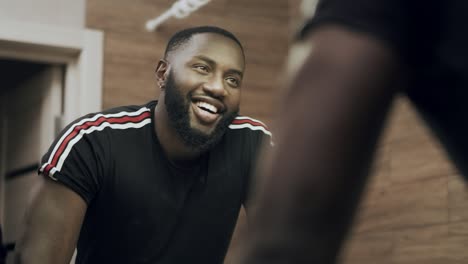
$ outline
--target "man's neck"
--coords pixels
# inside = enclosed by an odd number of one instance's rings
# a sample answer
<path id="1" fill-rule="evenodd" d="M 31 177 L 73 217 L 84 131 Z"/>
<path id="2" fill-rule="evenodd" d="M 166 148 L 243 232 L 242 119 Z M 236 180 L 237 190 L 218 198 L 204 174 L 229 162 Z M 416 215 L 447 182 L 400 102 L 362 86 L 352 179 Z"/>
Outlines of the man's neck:
<path id="1" fill-rule="evenodd" d="M 171 161 L 179 163 L 180 162 L 188 162 L 191 160 L 197 159 L 201 154 L 200 152 L 196 151 L 185 145 L 183 141 L 175 129 L 171 126 L 168 114 L 165 105 L 163 97 L 160 97 L 159 101 L 155 107 L 154 113 L 154 117 L 155 123 L 154 127 L 156 135 L 166 155 Z"/>

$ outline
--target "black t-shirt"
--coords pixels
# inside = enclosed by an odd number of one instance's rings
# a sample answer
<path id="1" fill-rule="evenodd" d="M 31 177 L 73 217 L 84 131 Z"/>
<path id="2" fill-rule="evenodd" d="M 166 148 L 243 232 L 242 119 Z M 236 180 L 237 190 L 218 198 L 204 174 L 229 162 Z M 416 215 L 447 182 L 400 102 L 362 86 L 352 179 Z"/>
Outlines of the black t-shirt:
<path id="1" fill-rule="evenodd" d="M 445 90 L 448 85 L 455 91 L 459 89 L 466 89 L 468 77 L 468 1 L 462 0 L 431 0 L 421 1 L 399 0 L 323 0 L 318 3 L 315 15 L 308 21 L 301 32 L 301 36 L 324 24 L 338 24 L 347 27 L 352 30 L 369 33 L 385 43 L 398 54 L 409 69 L 409 90 L 427 91 L 432 90 L 435 97 L 441 89 Z"/>
<path id="2" fill-rule="evenodd" d="M 143 106 L 129 106 L 116 108 L 100 113 L 87 115 L 75 121 L 65 128 L 44 156 L 40 173 L 60 182 L 78 193 L 88 204 L 78 243 L 77 263 L 222 263 L 235 225 L 240 207 L 245 200 L 251 171 L 264 135 L 269 133 L 261 122 L 247 117 L 238 116 L 229 127 L 221 142 L 192 165 L 184 167 L 169 162 L 162 150 L 154 131 L 154 109 L 157 102 L 153 101 Z"/>

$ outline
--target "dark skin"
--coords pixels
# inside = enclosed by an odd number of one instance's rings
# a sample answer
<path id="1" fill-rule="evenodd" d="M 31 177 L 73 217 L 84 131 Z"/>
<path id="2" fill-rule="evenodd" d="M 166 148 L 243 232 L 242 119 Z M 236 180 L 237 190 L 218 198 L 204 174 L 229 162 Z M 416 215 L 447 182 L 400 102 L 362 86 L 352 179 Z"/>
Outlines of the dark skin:
<path id="1" fill-rule="evenodd" d="M 201 153 L 184 145 L 185 144 L 170 125 L 164 102 L 165 94 L 164 86 L 170 69 L 172 69 L 177 87 L 185 97 L 190 91 L 197 95 L 197 100 L 204 100 L 228 111 L 234 111 L 239 108 L 244 61 L 243 53 L 237 43 L 225 37 L 210 33 L 202 33 L 193 36 L 186 44 L 159 62 L 156 72 L 157 81 L 162 89 L 155 112 L 156 125 L 155 131 L 167 156 L 174 161 L 189 161 L 198 157 Z M 87 208 L 87 204 L 79 195 L 60 183 L 47 178 L 42 185 L 27 214 L 25 224 L 25 231 L 17 245 L 17 255 L 15 260 L 17 264 L 69 264 L 78 240 L 81 227 Z M 190 109 L 191 126 L 207 134 L 211 133 L 219 120 L 220 116 L 214 116 L 202 113 L 198 115 L 194 113 L 198 109 Z"/>
<path id="2" fill-rule="evenodd" d="M 310 48 L 302 65 L 294 72 L 280 110 L 275 149 L 260 170 L 258 187 L 255 193 L 251 232 L 245 242 L 247 246 L 243 263 L 315 263 L 326 264 L 335 263 L 341 245 L 351 225 L 355 210 L 365 184 L 378 137 L 394 96 L 399 66 L 397 58 L 385 44 L 365 34 L 350 31 L 343 27 L 330 25 L 321 27 L 308 36 L 304 45 Z"/>
<path id="3" fill-rule="evenodd" d="M 86 202 L 77 194 L 63 185 L 50 179 L 45 179 L 25 218 L 25 231 L 17 244 L 15 263 L 19 264 L 28 263 L 69 263 L 73 254 L 87 207 Z"/>

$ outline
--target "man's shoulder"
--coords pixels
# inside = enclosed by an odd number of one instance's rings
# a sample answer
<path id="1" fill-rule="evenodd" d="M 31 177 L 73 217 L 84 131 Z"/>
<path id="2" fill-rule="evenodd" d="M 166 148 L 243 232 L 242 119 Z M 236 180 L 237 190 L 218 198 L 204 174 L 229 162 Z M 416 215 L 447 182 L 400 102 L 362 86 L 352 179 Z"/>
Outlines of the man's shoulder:
<path id="1" fill-rule="evenodd" d="M 147 112 L 151 112 L 151 110 L 154 106 L 156 103 L 156 101 L 152 101 L 142 105 L 128 105 L 118 106 L 110 108 L 108 108 L 99 112 L 91 113 L 86 116 L 101 115 L 108 116 L 121 115 L 123 116 L 128 115 L 126 116 L 133 115 L 138 115 L 138 113 Z"/>
<path id="2" fill-rule="evenodd" d="M 239 115 L 233 120 L 229 126 L 229 130 L 235 132 L 237 132 L 245 134 L 257 134 L 271 136 L 272 135 L 267 125 L 263 122 L 257 119 L 252 118 L 248 116 Z"/>
<path id="3" fill-rule="evenodd" d="M 123 123 L 135 121 L 140 120 L 147 118 L 151 118 L 152 102 L 142 105 L 133 105 L 119 106 L 111 108 L 106 109 L 99 112 L 90 113 L 79 118 L 70 123 L 72 125 L 87 123 L 94 125 L 98 123 Z"/>
<path id="4" fill-rule="evenodd" d="M 71 134 L 90 135 L 95 135 L 104 130 L 108 131 L 123 130 L 134 128 L 141 128 L 151 123 L 151 117 L 152 107 L 151 102 L 143 105 L 134 105 L 122 106 L 111 108 L 98 112 L 90 113 L 74 120 L 68 124 L 62 132 L 63 136 Z"/>

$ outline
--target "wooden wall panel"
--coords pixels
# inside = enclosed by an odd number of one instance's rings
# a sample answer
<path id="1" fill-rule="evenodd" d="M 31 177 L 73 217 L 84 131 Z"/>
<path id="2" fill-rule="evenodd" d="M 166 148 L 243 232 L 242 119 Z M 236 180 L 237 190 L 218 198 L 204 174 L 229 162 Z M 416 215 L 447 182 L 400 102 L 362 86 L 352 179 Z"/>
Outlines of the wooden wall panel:
<path id="1" fill-rule="evenodd" d="M 447 181 L 446 177 L 441 177 L 433 179 L 405 184 L 394 184 L 382 190 L 379 197 L 375 198 L 370 205 L 362 208 L 361 213 L 358 217 L 355 228 L 357 232 L 384 231 L 393 230 L 410 226 L 420 226 L 444 223 L 448 221 L 448 201 Z"/>
<path id="2" fill-rule="evenodd" d="M 449 222 L 466 222 L 468 227 L 468 188 L 466 182 L 461 179 L 460 175 L 453 175 L 448 177 L 448 192 L 449 206 L 448 210 L 449 214 Z M 468 234 L 468 233 L 464 233 L 468 235 Z"/>
<path id="3" fill-rule="evenodd" d="M 357 264 L 375 263 L 392 264 L 460 264 L 468 263 L 468 251 L 466 251 L 468 244 L 468 225 L 465 221 L 464 223 L 454 223 L 405 228 L 389 232 L 376 232 L 360 234 L 353 237 L 353 243 L 350 243 L 345 252 L 345 261 L 342 263 Z"/>
<path id="4" fill-rule="evenodd" d="M 447 156 L 441 145 L 405 98 L 398 98 L 391 112 L 389 120 L 379 147 L 378 156 L 374 165 L 374 171 L 362 202 L 351 234 L 343 252 L 341 264 L 371 264 L 375 263 L 396 264 L 457 264 L 468 263 L 468 203 L 468 188 Z"/>

